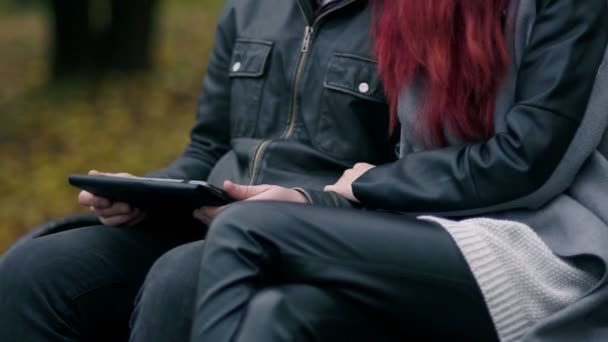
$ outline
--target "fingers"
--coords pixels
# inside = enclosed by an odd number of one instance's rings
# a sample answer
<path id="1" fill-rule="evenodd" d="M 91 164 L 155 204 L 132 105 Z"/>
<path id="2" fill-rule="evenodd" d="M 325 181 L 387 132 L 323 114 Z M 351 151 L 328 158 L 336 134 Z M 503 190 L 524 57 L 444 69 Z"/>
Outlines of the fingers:
<path id="1" fill-rule="evenodd" d="M 127 224 L 131 225 L 139 223 L 145 215 L 140 209 L 132 208 L 129 204 L 120 202 L 113 203 L 107 199 L 93 195 L 83 190 L 79 195 L 79 204 L 90 207 L 91 211 L 95 213 L 104 225 L 122 225 Z"/>
<path id="2" fill-rule="evenodd" d="M 78 200 L 81 205 L 90 207 L 94 207 L 97 209 L 105 209 L 111 206 L 112 202 L 107 199 L 102 197 L 96 196 L 86 191 L 81 191 L 79 194 Z M 128 173 L 108 173 L 102 172 L 95 170 L 90 170 L 88 173 L 89 175 L 100 176 L 130 177 L 135 177 Z"/>
<path id="3" fill-rule="evenodd" d="M 89 207 L 95 207 L 101 209 L 105 209 L 111 206 L 111 201 L 105 198 L 96 196 L 86 191 L 81 191 L 78 197 L 78 201 L 81 205 Z"/>
<path id="4" fill-rule="evenodd" d="M 110 226 L 114 226 L 121 225 L 131 220 L 132 219 L 131 215 L 120 215 L 122 216 L 104 217 L 99 217 L 100 221 L 105 225 Z"/>
<path id="5" fill-rule="evenodd" d="M 126 215 L 133 213 L 134 211 L 132 207 L 129 204 L 121 202 L 116 202 L 105 208 L 95 207 L 97 206 L 92 206 L 92 210 L 100 217 L 108 217 Z"/>
<path id="6" fill-rule="evenodd" d="M 337 180 L 335 184 L 324 187 L 324 191 L 331 192 L 336 192 L 340 193 L 340 188 L 341 190 L 345 186 L 351 187 L 352 183 L 362 175 L 366 172 L 375 167 L 374 165 L 366 163 L 356 163 L 353 167 L 344 171 L 341 177 Z"/>
<path id="7" fill-rule="evenodd" d="M 328 185 L 324 187 L 324 191 L 327 192 L 337 192 L 337 187 L 334 185 Z"/>
<path id="8" fill-rule="evenodd" d="M 145 213 L 144 213 L 138 209 L 136 209 L 127 214 L 124 214 L 107 217 L 98 216 L 100 220 L 104 225 L 111 226 L 121 226 L 119 225 L 128 226 L 132 226 L 141 222 L 145 217 Z"/>
<path id="9" fill-rule="evenodd" d="M 368 163 L 356 163 L 353 167 L 354 170 L 362 171 L 366 171 L 370 169 L 375 167 L 376 166 Z"/>
<path id="10" fill-rule="evenodd" d="M 194 210 L 193 215 L 194 218 L 200 221 L 206 225 L 210 225 L 213 219 L 213 217 L 207 213 L 204 209 L 200 208 L 202 209 Z"/>
<path id="11" fill-rule="evenodd" d="M 305 204 L 309 203 L 307 197 L 298 191 L 293 189 L 290 189 L 278 186 L 270 186 L 268 190 L 258 195 L 249 198 L 244 201 L 274 201 L 296 203 Z"/>
<path id="12" fill-rule="evenodd" d="M 138 209 L 132 207 L 126 203 L 118 202 L 114 203 L 109 199 L 97 196 L 87 191 L 81 191 L 78 196 L 78 200 L 81 205 L 89 207 L 98 217 L 104 225 L 133 225 L 142 221 L 145 217 L 145 213 Z M 88 174 L 96 176 L 134 177 L 127 173 L 110 173 L 100 172 L 96 170 L 90 170 Z"/>
<path id="13" fill-rule="evenodd" d="M 131 175 L 133 174 L 123 172 L 117 173 L 112 173 L 102 172 L 95 170 L 91 170 L 87 173 L 90 175 L 97 176 L 110 176 L 119 177 L 132 178 L 136 176 Z"/>
<path id="14" fill-rule="evenodd" d="M 203 207 L 193 211 L 193 217 L 197 219 L 207 225 L 211 224 L 211 223 L 216 216 L 223 210 L 224 210 L 226 206 L 223 206 L 219 207 Z"/>
<path id="15" fill-rule="evenodd" d="M 327 192 L 339 192 L 338 190 L 342 184 L 349 176 L 353 169 L 349 169 L 344 172 L 344 173 L 334 184 L 328 185 L 324 187 L 324 191 Z"/>
<path id="16" fill-rule="evenodd" d="M 270 185 L 245 186 L 236 184 L 229 181 L 224 181 L 224 187 L 225 191 L 235 200 L 246 200 L 250 198 L 258 195 L 270 189 Z"/>
<path id="17" fill-rule="evenodd" d="M 370 166 L 370 164 L 364 163 L 355 163 L 357 164 L 353 165 L 352 169 L 358 170 L 363 169 L 364 169 Z"/>

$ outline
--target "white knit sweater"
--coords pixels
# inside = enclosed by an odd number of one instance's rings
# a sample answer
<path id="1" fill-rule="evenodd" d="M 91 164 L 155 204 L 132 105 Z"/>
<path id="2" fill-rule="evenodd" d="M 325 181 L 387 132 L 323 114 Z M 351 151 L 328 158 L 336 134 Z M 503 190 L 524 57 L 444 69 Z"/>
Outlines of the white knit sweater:
<path id="1" fill-rule="evenodd" d="M 520 341 L 534 324 L 566 307 L 579 299 L 600 280 L 593 275 L 585 272 L 566 262 L 552 253 L 545 244 L 529 226 L 517 222 L 480 218 L 457 221 L 453 221 L 431 216 L 424 216 L 419 219 L 440 223 L 451 235 L 464 255 L 484 296 L 501 342 L 509 342 Z"/>

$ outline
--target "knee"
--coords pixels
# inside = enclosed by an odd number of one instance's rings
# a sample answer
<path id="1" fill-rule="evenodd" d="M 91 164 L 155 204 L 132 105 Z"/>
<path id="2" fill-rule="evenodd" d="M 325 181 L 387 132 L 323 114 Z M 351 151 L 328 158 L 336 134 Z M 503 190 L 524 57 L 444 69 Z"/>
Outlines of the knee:
<path id="1" fill-rule="evenodd" d="M 237 202 L 229 206 L 216 217 L 210 225 L 207 237 L 208 244 L 212 244 L 214 240 L 220 239 L 224 241 L 239 241 L 239 238 L 255 235 L 271 235 L 278 231 L 284 232 L 289 229 L 291 225 L 287 224 L 290 220 L 290 212 L 296 205 L 286 203 L 268 202 Z"/>
<path id="2" fill-rule="evenodd" d="M 142 341 L 152 340 L 169 333 L 176 334 L 172 337 L 179 341 L 178 335 L 186 339 L 189 332 L 195 300 L 199 266 L 203 248 L 203 241 L 198 241 L 177 247 L 166 253 L 158 259 L 150 269 L 135 301 L 135 306 L 131 318 L 131 336 L 133 341 Z M 165 326 L 164 331 L 159 331 L 163 326 Z M 150 338 L 150 333 L 156 337 Z M 170 319 L 172 323 L 166 323 Z"/>
<path id="3" fill-rule="evenodd" d="M 62 257 L 49 246 L 34 239 L 24 243 L 11 251 L 0 260 L 0 307 L 7 309 L 27 306 L 37 302 L 49 302 L 50 297 L 54 297 L 62 288 L 60 281 L 62 277 L 63 266 Z"/>
<path id="4" fill-rule="evenodd" d="M 163 297 L 163 298 L 170 297 L 182 298 L 184 293 L 190 289 L 194 291 L 198 277 L 197 271 L 202 255 L 203 248 L 202 241 L 198 241 L 180 246 L 173 249 L 161 256 L 153 265 L 150 269 L 142 286 L 138 300 L 139 301 Z"/>
<path id="5" fill-rule="evenodd" d="M 248 316 L 253 316 L 263 321 L 267 319 L 275 316 L 285 310 L 287 306 L 286 297 L 283 292 L 277 289 L 264 289 L 255 295 L 250 301 L 248 305 Z"/>
<path id="6" fill-rule="evenodd" d="M 249 302 L 245 319 L 246 325 L 254 329 L 272 324 L 281 330 L 289 331 L 291 337 L 295 331 L 300 331 L 305 330 L 309 326 L 306 313 L 300 311 L 305 307 L 299 303 L 302 295 L 306 295 L 304 291 L 292 291 L 288 288 L 284 287 L 261 289 Z"/>

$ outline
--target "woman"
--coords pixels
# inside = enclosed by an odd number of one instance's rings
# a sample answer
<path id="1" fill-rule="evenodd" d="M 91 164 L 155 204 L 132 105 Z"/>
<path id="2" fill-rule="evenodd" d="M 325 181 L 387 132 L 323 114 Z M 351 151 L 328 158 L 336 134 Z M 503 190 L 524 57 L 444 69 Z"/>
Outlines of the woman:
<path id="1" fill-rule="evenodd" d="M 396 340 L 410 334 L 443 340 L 516 341 L 604 341 L 608 284 L 603 270 L 608 260 L 607 139 L 598 147 L 606 126 L 606 111 L 600 90 L 592 91 L 608 40 L 608 5 L 605 0 L 467 1 L 435 1 L 403 0 L 376 2 L 375 48 L 386 93 L 393 106 L 391 130 L 401 123 L 401 159 L 374 167 L 364 162 L 345 172 L 339 181 L 326 187 L 327 194 L 385 211 L 435 214 L 422 216 L 277 203 L 240 203 L 226 208 L 212 222 L 202 255 L 192 341 L 265 341 L 314 340 L 337 323 L 348 319 L 353 330 L 381 333 L 392 331 Z M 207 219 L 218 211 L 204 208 L 197 216 Z M 344 305 L 349 315 L 341 318 L 335 308 Z M 597 82 L 607 84 L 602 68 Z M 331 311 L 314 320 L 314 312 Z M 300 311 L 288 307 L 302 303 Z M 241 191 L 259 191 L 255 186 Z"/>

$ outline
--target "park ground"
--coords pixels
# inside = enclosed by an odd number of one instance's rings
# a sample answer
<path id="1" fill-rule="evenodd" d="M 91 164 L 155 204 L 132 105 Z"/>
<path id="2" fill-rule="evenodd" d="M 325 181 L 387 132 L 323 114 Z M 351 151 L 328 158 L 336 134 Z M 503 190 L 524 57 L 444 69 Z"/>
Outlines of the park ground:
<path id="1" fill-rule="evenodd" d="M 83 210 L 76 202 L 77 191 L 66 184 L 69 173 L 81 173 L 92 169 L 112 171 L 123 171 L 139 174 L 161 167 L 179 155 L 188 140 L 188 131 L 195 118 L 196 100 L 213 38 L 216 17 L 221 5 L 222 0 L 165 0 L 160 12 L 155 53 L 155 67 L 151 71 L 134 75 L 108 74 L 94 80 L 82 78 L 53 83 L 49 77 L 48 59 L 49 53 L 48 18 L 44 9 L 38 6 L 17 10 L 0 7 L 0 255 L 14 241 L 33 227 L 46 221 Z"/>

